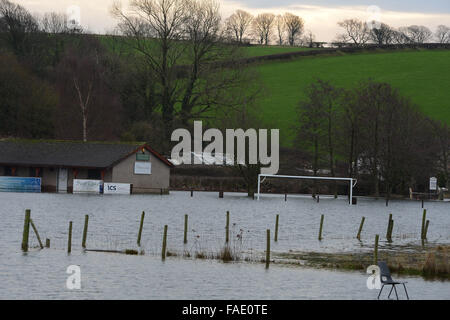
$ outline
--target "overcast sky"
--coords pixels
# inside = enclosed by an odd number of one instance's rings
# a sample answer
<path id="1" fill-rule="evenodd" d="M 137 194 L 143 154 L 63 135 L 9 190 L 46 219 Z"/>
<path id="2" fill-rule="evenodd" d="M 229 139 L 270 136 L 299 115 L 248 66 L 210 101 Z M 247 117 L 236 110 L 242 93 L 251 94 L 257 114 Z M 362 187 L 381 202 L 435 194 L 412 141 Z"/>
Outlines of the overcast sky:
<path id="1" fill-rule="evenodd" d="M 438 25 L 443 24 L 450 26 L 450 0 L 311 0 L 220 0 L 222 13 L 225 18 L 238 8 L 246 10 L 254 14 L 265 12 L 282 13 L 288 11 L 301 16 L 306 21 L 306 29 L 311 30 L 316 36 L 318 41 L 332 41 L 339 31 L 337 22 L 343 19 L 357 17 L 363 20 L 373 20 L 372 16 L 377 15 L 381 21 L 396 27 L 414 24 L 425 25 L 434 30 Z M 28 8 L 32 13 L 41 14 L 48 11 L 65 12 L 72 6 L 80 7 L 81 24 L 86 28 L 95 33 L 104 33 L 114 28 L 115 22 L 108 11 L 115 0 L 12 0 Z M 128 0 L 120 1 L 126 6 Z"/>

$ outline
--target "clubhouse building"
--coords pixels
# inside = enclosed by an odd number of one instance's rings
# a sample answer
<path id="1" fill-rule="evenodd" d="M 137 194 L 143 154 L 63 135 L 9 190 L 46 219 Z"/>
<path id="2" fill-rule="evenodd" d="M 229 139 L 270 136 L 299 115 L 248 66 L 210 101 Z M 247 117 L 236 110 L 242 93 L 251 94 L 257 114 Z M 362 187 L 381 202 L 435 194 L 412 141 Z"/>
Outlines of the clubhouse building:
<path id="1" fill-rule="evenodd" d="M 64 141 L 40 141 L 0 139 L 0 191 L 78 193 L 84 192 L 89 193 L 169 193 L 170 169 L 174 165 L 146 144 L 138 143 L 119 143 Z"/>

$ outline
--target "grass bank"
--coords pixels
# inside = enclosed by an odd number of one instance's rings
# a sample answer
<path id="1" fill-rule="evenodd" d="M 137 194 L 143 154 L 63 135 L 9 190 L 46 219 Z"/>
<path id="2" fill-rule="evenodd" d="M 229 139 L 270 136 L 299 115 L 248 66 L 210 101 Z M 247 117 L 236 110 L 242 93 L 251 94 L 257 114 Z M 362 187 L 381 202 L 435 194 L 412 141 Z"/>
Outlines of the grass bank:
<path id="1" fill-rule="evenodd" d="M 378 254 L 379 261 L 385 261 L 388 265 L 392 273 L 400 275 L 414 275 L 432 279 L 450 280 L 450 246 L 437 246 L 425 249 L 419 247 L 406 250 L 397 249 L 394 251 L 379 251 Z M 286 253 L 273 253 L 274 262 L 282 264 L 295 264 L 309 267 L 348 270 L 358 270 L 365 271 L 367 267 L 373 264 L 373 253 L 369 252 L 361 253 L 328 253 L 306 252 L 290 252 Z"/>

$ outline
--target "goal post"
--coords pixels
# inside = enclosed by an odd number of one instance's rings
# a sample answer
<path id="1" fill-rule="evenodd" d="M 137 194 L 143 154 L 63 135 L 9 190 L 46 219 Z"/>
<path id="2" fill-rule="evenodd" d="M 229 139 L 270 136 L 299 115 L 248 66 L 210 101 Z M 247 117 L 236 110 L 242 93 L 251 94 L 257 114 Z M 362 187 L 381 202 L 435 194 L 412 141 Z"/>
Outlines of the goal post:
<path id="1" fill-rule="evenodd" d="M 261 177 L 278 178 L 296 179 L 313 180 L 319 180 L 340 181 L 347 181 L 349 184 L 349 203 L 351 206 L 352 202 L 353 194 L 353 189 L 356 185 L 357 183 L 357 179 L 351 178 L 328 177 L 308 176 L 298 176 L 282 175 L 260 174 L 259 173 L 258 178 L 257 200 L 259 200 L 260 196 Z"/>

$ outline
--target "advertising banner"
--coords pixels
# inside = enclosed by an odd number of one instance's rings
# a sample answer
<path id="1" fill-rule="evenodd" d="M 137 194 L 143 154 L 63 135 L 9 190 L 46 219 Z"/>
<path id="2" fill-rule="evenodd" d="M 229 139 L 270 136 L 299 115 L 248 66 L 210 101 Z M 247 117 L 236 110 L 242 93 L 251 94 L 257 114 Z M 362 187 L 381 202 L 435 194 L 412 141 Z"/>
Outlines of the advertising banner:
<path id="1" fill-rule="evenodd" d="M 88 180 L 74 179 L 73 182 L 73 193 L 82 193 L 95 194 L 99 194 L 102 192 L 103 182 L 102 180 Z"/>
<path id="2" fill-rule="evenodd" d="M 2 176 L 0 179 L 0 191 L 5 192 L 32 192 L 37 193 L 41 192 L 41 178 L 21 177 L 9 177 Z"/>
<path id="3" fill-rule="evenodd" d="M 131 186 L 130 184 L 118 183 L 104 183 L 104 194 L 130 194 L 131 190 Z"/>

